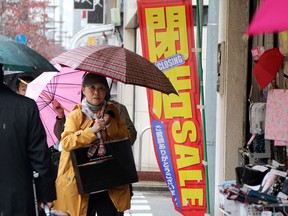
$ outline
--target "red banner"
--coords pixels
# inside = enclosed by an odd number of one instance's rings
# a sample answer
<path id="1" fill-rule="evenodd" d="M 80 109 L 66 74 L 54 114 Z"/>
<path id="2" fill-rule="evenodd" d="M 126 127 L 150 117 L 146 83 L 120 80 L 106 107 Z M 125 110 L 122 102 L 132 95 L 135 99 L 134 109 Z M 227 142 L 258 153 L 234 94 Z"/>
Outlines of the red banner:
<path id="1" fill-rule="evenodd" d="M 207 212 L 206 193 L 205 164 L 203 164 L 204 156 L 204 143 L 203 138 L 201 113 L 199 109 L 200 99 L 198 81 L 198 77 L 195 52 L 192 52 L 195 47 L 194 36 L 194 25 L 191 0 L 137 0 L 138 6 L 138 16 L 140 27 L 143 55 L 157 66 L 170 80 L 179 94 L 178 96 L 173 94 L 168 95 L 152 90 L 147 89 L 149 112 L 155 152 L 160 169 L 170 190 L 174 203 L 175 209 L 184 215 L 194 216 L 203 215 Z"/>

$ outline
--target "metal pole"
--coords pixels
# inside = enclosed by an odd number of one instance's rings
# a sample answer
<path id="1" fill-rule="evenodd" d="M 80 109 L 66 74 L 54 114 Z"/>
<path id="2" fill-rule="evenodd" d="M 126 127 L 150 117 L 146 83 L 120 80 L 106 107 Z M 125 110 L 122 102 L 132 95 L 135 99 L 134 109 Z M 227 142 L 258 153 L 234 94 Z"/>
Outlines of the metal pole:
<path id="1" fill-rule="evenodd" d="M 36 173 L 34 170 L 33 173 L 33 181 L 32 179 L 33 185 L 34 198 L 35 206 L 35 212 L 36 216 L 39 216 L 38 206 L 37 195 L 36 190 L 35 179 L 39 177 L 39 173 Z"/>
<path id="2" fill-rule="evenodd" d="M 144 132 L 151 128 L 152 127 L 148 126 L 146 128 L 145 127 L 143 131 L 142 129 L 142 131 L 139 138 L 139 158 L 138 162 L 139 170 L 137 171 L 141 171 L 142 155 L 142 139 Z"/>
<path id="3" fill-rule="evenodd" d="M 200 92 L 200 96 L 201 106 L 204 106 L 204 95 L 203 78 L 202 57 L 202 28 L 203 26 L 202 21 L 203 1 L 201 0 L 197 0 L 196 12 L 197 16 L 197 49 L 201 50 L 201 51 L 197 53 L 198 67 L 199 80 L 200 88 L 199 87 Z M 206 135 L 206 124 L 205 113 L 205 109 L 203 109 L 202 112 L 202 127 L 203 131 L 204 147 L 204 157 L 205 165 L 204 163 L 205 168 L 206 186 L 206 190 L 207 210 L 207 214 L 210 215 L 210 204 L 209 185 L 208 164 L 207 150 Z"/>
<path id="4" fill-rule="evenodd" d="M 207 52 L 206 61 L 206 71 L 205 94 L 205 106 L 206 136 L 207 152 L 209 161 L 208 166 L 209 173 L 208 173 L 210 181 L 209 182 L 210 208 L 211 215 L 215 214 L 215 190 L 219 189 L 217 188 L 215 183 L 216 163 L 216 114 L 215 107 L 217 107 L 217 85 L 216 87 L 217 79 L 217 52 Z M 207 37 L 206 41 L 207 45 L 207 50 L 217 50 L 218 39 L 219 17 L 219 1 L 209 1 L 208 17 L 207 30 Z M 218 196 L 216 199 L 219 200 Z"/>

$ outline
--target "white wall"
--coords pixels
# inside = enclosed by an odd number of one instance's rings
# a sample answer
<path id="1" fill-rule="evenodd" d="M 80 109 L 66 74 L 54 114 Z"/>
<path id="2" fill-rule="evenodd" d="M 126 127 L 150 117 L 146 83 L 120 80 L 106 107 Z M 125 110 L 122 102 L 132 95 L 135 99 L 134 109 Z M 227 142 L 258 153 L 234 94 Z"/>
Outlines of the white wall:
<path id="1" fill-rule="evenodd" d="M 235 168 L 239 165 L 238 160 L 238 148 L 244 146 L 245 142 L 245 135 L 247 102 L 247 64 L 248 46 L 247 41 L 243 40 L 243 35 L 248 24 L 249 12 L 249 1 L 243 0 L 232 0 L 228 1 L 224 0 L 220 0 L 219 6 L 219 42 L 225 42 L 225 53 L 223 65 L 224 70 L 222 75 L 224 76 L 223 82 L 221 84 L 224 90 L 222 95 L 218 94 L 217 101 L 216 152 L 215 188 L 224 181 L 231 180 L 235 180 Z M 219 191 L 215 190 L 215 215 L 220 215 L 220 211 L 218 210 L 219 202 Z"/>

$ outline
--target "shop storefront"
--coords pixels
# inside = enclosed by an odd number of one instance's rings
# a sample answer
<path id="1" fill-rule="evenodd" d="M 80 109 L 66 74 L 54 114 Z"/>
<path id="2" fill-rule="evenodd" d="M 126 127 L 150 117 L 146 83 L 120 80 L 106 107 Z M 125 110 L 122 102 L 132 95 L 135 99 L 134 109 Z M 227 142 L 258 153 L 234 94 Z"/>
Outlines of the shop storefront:
<path id="1" fill-rule="evenodd" d="M 220 1 L 220 27 L 219 42 L 225 52 L 222 63 L 220 86 L 222 90 L 217 96 L 218 107 L 216 160 L 216 186 L 221 185 L 215 200 L 215 215 L 264 215 L 270 215 L 277 212 L 281 215 L 286 215 L 287 198 L 286 183 L 287 172 L 286 151 L 287 142 L 285 125 L 287 121 L 285 107 L 286 88 L 287 84 L 284 77 L 286 59 L 287 33 L 268 33 L 251 35 L 247 40 L 243 35 L 261 1 Z"/>

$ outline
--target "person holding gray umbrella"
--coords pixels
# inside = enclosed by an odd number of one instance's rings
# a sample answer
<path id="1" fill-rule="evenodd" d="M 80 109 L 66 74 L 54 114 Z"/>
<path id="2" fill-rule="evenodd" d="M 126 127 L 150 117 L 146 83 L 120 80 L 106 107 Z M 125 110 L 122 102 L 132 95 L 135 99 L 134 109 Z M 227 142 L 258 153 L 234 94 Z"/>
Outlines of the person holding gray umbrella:
<path id="1" fill-rule="evenodd" d="M 3 65 L 0 63 L 0 135 L 1 139 L 0 154 L 0 171 L 1 175 L 0 182 L 0 215 L 7 215 L 12 216 L 16 215 L 27 216 L 36 215 L 35 204 L 35 200 L 33 190 L 33 170 L 40 174 L 36 180 L 37 198 L 39 204 L 43 209 L 45 202 L 50 208 L 54 205 L 52 201 L 56 199 L 54 168 L 51 162 L 50 155 L 46 141 L 46 136 L 44 128 L 40 119 L 37 105 L 33 100 L 17 94 L 7 87 L 3 82 Z"/>

